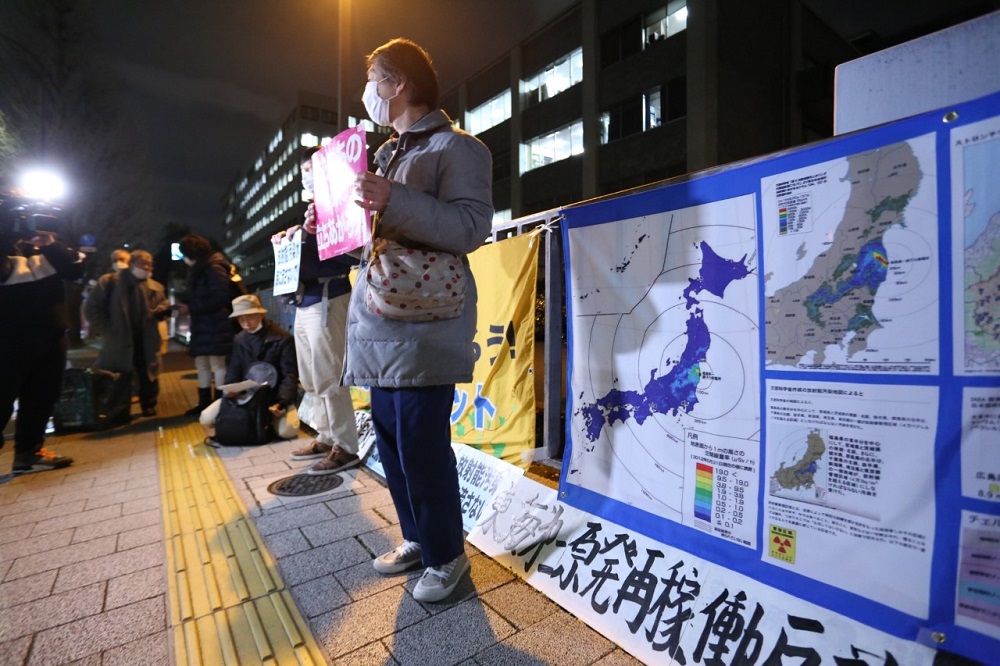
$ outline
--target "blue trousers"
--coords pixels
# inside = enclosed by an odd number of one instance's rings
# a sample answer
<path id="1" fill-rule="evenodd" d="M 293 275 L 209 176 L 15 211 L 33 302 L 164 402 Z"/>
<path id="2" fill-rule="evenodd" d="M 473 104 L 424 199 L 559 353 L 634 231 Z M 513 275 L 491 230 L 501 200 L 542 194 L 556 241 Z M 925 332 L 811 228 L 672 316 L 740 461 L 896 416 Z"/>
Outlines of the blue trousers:
<path id="1" fill-rule="evenodd" d="M 454 395 L 454 384 L 413 388 L 385 388 L 371 387 L 371 411 L 378 449 L 388 485 L 399 519 L 404 539 L 421 543 L 423 565 L 430 567 L 444 565 L 457 557 L 465 550 L 456 459 L 451 444 L 450 414 Z"/>

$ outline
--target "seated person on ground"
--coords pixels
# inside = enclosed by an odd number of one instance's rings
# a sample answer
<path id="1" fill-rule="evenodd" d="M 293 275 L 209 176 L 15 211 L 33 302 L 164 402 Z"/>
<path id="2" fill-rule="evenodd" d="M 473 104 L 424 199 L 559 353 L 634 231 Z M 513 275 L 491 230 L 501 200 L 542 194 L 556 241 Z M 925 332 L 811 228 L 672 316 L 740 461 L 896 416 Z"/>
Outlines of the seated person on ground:
<path id="1" fill-rule="evenodd" d="M 260 362 L 270 363 L 277 370 L 277 380 L 273 390 L 274 403 L 270 405 L 269 411 L 274 418 L 274 430 L 281 439 L 297 438 L 299 422 L 295 405 L 298 397 L 298 375 L 294 339 L 278 325 L 267 318 L 265 310 L 256 295 L 248 294 L 233 299 L 233 312 L 229 317 L 237 319 L 242 329 L 234 338 L 233 350 L 227 365 L 225 383 L 230 384 L 242 381 L 247 378 L 247 372 L 251 365 Z M 221 397 L 201 412 L 199 421 L 207 429 L 213 428 L 221 406 Z M 224 397 L 237 398 L 240 393 L 226 393 Z"/>

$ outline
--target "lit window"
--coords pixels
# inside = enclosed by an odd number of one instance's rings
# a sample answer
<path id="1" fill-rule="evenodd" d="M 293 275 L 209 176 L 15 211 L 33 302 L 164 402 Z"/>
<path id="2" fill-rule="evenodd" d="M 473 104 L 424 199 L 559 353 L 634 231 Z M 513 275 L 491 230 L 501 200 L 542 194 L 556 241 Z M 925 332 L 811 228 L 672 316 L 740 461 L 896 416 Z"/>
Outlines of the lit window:
<path id="1" fill-rule="evenodd" d="M 552 97 L 582 81 L 583 67 L 582 47 L 571 53 L 550 65 L 537 74 L 523 81 L 521 86 L 525 101 L 525 106 L 529 106 Z"/>
<path id="2" fill-rule="evenodd" d="M 497 125 L 510 118 L 511 114 L 511 93 L 509 89 L 466 113 L 466 123 L 471 134 L 479 134 Z"/>
<path id="3" fill-rule="evenodd" d="M 300 137 L 300 145 L 303 147 L 311 147 L 319 145 L 319 139 L 316 135 L 309 133 L 303 133 Z"/>
<path id="4" fill-rule="evenodd" d="M 686 29 L 687 17 L 688 13 L 686 0 L 672 0 L 663 8 L 644 16 L 644 43 L 647 47 L 657 42 L 677 34 Z"/>
<path id="5" fill-rule="evenodd" d="M 573 124 L 535 138 L 526 143 L 522 144 L 520 172 L 524 173 L 533 169 L 579 154 L 583 152 L 583 126 L 581 120 Z"/>

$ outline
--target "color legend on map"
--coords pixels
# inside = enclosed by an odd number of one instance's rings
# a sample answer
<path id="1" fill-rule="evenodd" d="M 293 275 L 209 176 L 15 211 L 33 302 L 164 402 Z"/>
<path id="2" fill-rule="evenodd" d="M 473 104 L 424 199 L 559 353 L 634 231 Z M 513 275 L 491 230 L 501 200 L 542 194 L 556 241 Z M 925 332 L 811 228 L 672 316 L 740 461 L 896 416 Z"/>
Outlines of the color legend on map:
<path id="1" fill-rule="evenodd" d="M 756 547 L 757 500 L 759 493 L 756 453 L 759 449 L 758 441 L 731 437 L 703 431 L 686 430 L 685 453 L 686 458 L 683 495 L 684 524 L 729 541 L 752 548 Z"/>
<path id="2" fill-rule="evenodd" d="M 697 463 L 696 468 L 696 484 L 694 504 L 694 514 L 696 519 L 711 522 L 713 474 L 713 467 L 709 465 L 701 463 Z"/>

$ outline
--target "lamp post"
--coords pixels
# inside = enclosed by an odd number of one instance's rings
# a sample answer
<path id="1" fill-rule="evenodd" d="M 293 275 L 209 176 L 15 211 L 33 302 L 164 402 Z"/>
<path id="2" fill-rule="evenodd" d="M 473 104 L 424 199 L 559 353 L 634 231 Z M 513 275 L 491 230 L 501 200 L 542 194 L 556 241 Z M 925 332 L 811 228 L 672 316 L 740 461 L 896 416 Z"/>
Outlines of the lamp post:
<path id="1" fill-rule="evenodd" d="M 341 131 L 347 128 L 347 105 L 345 99 L 348 86 L 350 52 L 350 0 L 338 0 L 338 53 L 337 76 L 337 130 Z"/>

